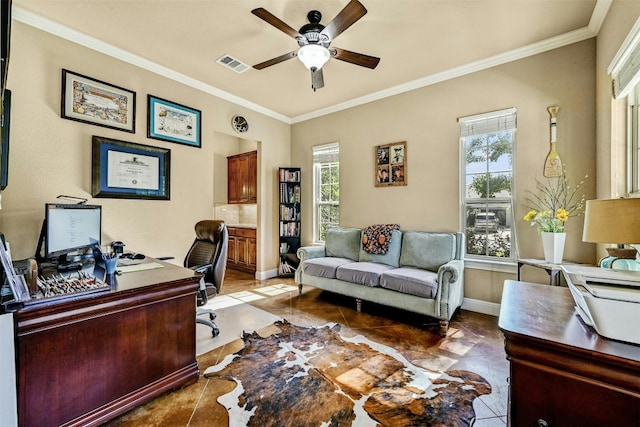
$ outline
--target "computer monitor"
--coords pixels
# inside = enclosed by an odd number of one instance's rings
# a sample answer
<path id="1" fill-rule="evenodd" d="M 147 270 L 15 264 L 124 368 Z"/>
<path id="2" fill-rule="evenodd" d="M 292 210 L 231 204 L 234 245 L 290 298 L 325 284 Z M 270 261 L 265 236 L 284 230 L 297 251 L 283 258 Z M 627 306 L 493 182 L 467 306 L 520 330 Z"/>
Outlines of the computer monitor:
<path id="1" fill-rule="evenodd" d="M 57 258 L 60 263 L 67 263 L 67 255 L 76 252 L 80 252 L 95 245 L 100 245 L 101 239 L 101 206 L 80 204 L 53 204 L 47 203 L 45 209 L 45 258 L 50 259 Z"/>

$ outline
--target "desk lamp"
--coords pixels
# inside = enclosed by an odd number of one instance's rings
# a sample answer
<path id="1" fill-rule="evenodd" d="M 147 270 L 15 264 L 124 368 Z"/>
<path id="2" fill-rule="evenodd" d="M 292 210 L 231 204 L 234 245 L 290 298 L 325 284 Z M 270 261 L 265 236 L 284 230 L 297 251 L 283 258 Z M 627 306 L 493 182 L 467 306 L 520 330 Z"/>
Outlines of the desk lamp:
<path id="1" fill-rule="evenodd" d="M 625 247 L 624 244 L 635 244 L 640 243 L 640 198 L 630 198 L 628 199 L 610 199 L 590 200 L 586 201 L 584 227 L 582 240 L 586 242 L 611 244 L 615 243 L 617 247 L 607 249 L 609 256 L 602 258 L 599 263 L 600 267 L 607 268 L 640 271 L 640 264 L 636 259 L 637 249 Z"/>

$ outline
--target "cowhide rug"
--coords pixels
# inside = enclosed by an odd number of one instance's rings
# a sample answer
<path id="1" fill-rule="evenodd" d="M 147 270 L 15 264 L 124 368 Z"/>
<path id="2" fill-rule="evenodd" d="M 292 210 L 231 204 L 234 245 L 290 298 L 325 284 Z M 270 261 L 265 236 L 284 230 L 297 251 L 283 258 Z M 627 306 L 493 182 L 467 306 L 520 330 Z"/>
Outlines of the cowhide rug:
<path id="1" fill-rule="evenodd" d="M 204 374 L 208 378 L 222 378 L 234 381 L 237 385 L 231 392 L 219 397 L 217 401 L 227 409 L 231 426 L 465 426 L 472 425 L 475 416 L 472 403 L 477 396 L 491 393 L 491 387 L 485 379 L 473 372 L 452 370 L 445 372 L 432 372 L 412 364 L 392 348 L 373 342 L 362 336 L 347 338 L 340 335 L 340 325 L 328 324 L 322 327 L 305 328 L 279 321 L 274 324 L 282 331 L 264 338 L 255 333 L 243 334 L 244 349 L 228 356 L 220 363 L 207 369 Z"/>

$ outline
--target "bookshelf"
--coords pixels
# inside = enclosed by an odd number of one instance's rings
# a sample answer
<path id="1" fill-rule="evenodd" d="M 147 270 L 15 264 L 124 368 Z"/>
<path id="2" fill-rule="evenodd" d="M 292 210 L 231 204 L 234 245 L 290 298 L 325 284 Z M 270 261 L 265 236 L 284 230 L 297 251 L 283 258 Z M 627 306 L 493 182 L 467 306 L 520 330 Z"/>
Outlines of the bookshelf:
<path id="1" fill-rule="evenodd" d="M 301 168 L 281 168 L 278 170 L 279 192 L 279 258 L 278 273 L 280 277 L 292 277 L 299 263 L 299 260 L 296 254 L 297 250 L 300 246 L 301 218 Z"/>

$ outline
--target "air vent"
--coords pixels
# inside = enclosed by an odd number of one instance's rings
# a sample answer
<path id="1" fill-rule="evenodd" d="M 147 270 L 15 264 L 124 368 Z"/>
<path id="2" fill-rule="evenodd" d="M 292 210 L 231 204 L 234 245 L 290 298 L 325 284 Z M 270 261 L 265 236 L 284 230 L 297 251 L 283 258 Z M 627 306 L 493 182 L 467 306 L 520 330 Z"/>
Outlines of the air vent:
<path id="1" fill-rule="evenodd" d="M 218 63 L 238 73 L 242 73 L 250 68 L 250 66 L 235 58 L 229 55 L 225 54 L 217 60 Z"/>

